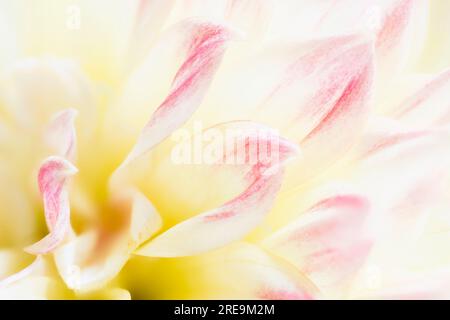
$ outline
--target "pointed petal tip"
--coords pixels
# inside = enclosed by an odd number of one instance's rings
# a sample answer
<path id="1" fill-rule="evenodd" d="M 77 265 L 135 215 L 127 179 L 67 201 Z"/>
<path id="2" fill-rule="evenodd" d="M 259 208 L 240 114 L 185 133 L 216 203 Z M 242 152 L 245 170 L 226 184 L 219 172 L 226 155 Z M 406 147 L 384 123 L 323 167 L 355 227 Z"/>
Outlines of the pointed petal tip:
<path id="1" fill-rule="evenodd" d="M 49 156 L 49 157 L 45 159 L 42 163 L 40 170 L 40 173 L 44 173 L 46 170 L 51 169 L 57 169 L 62 175 L 66 176 L 70 176 L 74 175 L 78 173 L 78 168 L 68 160 L 60 156 Z"/>

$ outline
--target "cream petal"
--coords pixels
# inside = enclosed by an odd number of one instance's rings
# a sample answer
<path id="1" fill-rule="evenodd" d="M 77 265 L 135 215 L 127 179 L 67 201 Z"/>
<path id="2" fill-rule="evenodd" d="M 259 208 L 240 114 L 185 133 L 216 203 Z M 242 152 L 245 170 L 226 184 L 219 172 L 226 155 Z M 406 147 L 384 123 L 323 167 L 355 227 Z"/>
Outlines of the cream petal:
<path id="1" fill-rule="evenodd" d="M 381 243 L 397 243 L 401 245 L 412 244 L 411 240 L 420 235 L 428 218 L 430 210 L 434 208 L 435 204 L 441 202 L 445 199 L 446 185 L 450 155 L 446 149 L 449 137 L 448 132 L 442 131 L 413 131 L 402 128 L 394 128 L 386 126 L 366 137 L 358 149 L 358 158 L 359 164 L 353 169 L 352 180 L 359 189 L 367 194 L 379 213 L 375 221 L 372 221 L 373 226 L 379 230 Z"/>
<path id="2" fill-rule="evenodd" d="M 213 279 L 210 280 L 210 285 L 219 286 L 221 294 L 220 298 L 260 299 L 269 300 L 307 300 L 316 299 L 320 297 L 319 291 L 314 284 L 290 265 L 279 259 L 270 255 L 256 246 L 245 243 L 240 243 L 221 253 L 221 257 L 216 259 L 216 268 L 209 269 L 207 273 L 213 275 Z M 238 277 L 239 281 L 235 281 Z"/>
<path id="3" fill-rule="evenodd" d="M 0 290 L 5 288 L 16 282 L 28 277 L 40 269 L 42 262 L 42 258 L 41 256 L 37 256 L 33 262 L 29 265 L 23 269 L 15 273 L 1 279 L 0 280 Z M 2 257 L 7 259 L 9 257 Z"/>
<path id="4" fill-rule="evenodd" d="M 70 241 L 57 249 L 54 253 L 55 262 L 59 273 L 68 287 L 81 293 L 99 289 L 109 283 L 112 279 L 116 277 L 129 258 L 132 251 L 136 249 L 141 243 L 151 237 L 154 233 L 158 231 L 161 225 L 161 219 L 147 198 L 136 190 L 127 190 L 131 201 L 131 210 L 127 226 L 118 231 L 110 233 L 99 230 L 94 230 L 91 232 L 87 232 L 75 237 Z"/>
<path id="5" fill-rule="evenodd" d="M 132 295 L 140 299 L 272 299 L 303 300 L 321 298 L 320 293 L 313 283 L 291 265 L 262 249 L 256 245 L 244 242 L 238 242 L 223 248 L 203 254 L 189 257 L 173 259 L 151 259 L 143 257 L 135 257 L 126 267 L 123 273 L 123 279 L 132 289 Z"/>
<path id="6" fill-rule="evenodd" d="M 0 70 L 3 71 L 6 66 L 13 61 L 18 58 L 19 50 L 17 41 L 16 28 L 14 21 L 7 13 L 11 8 L 11 3 L 8 3 L 8 1 L 2 1 L 0 4 L 0 37 L 2 41 L 0 45 Z"/>
<path id="7" fill-rule="evenodd" d="M 367 225 L 371 208 L 367 198 L 357 194 L 344 194 L 335 195 L 321 200 L 292 222 L 264 240 L 263 246 L 269 249 L 272 253 L 282 257 L 291 263 L 311 279 L 326 296 L 334 298 L 342 298 L 348 288 L 349 283 L 363 264 L 370 252 L 374 240 L 368 231 Z"/>
<path id="8" fill-rule="evenodd" d="M 47 142 L 56 155 L 63 157 L 71 161 L 74 161 L 76 156 L 76 133 L 75 126 L 74 122 L 78 112 L 74 109 L 67 109 L 62 111 L 61 111 L 54 115 L 52 120 L 47 129 L 46 138 Z"/>
<path id="9" fill-rule="evenodd" d="M 127 61 L 129 61 L 130 67 L 138 65 L 142 62 L 143 58 L 147 55 L 149 50 L 156 40 L 163 26 L 173 9 L 175 0 L 137 0 L 135 6 L 134 21 L 129 41 Z"/>
<path id="10" fill-rule="evenodd" d="M 25 54 L 29 56 L 56 56 L 72 60 L 82 66 L 93 79 L 109 84 L 114 84 L 121 80 L 122 73 L 129 64 L 129 59 L 125 59 L 133 32 L 136 13 L 140 0 L 118 1 L 99 0 L 95 1 L 85 0 L 45 0 L 38 4 L 34 1 L 24 0 L 14 1 L 8 13 L 18 24 L 17 39 Z"/>
<path id="11" fill-rule="evenodd" d="M 173 10 L 170 21 L 172 23 L 191 17 L 200 17 L 214 21 L 223 21 L 235 28 L 241 31 L 244 35 L 246 40 L 261 39 L 270 24 L 271 18 L 271 11 L 273 7 L 273 1 L 269 0 L 243 0 L 239 1 L 231 0 L 218 0 L 213 3 L 199 0 L 191 1 L 177 1 L 176 5 Z"/>
<path id="12" fill-rule="evenodd" d="M 141 255 L 170 257 L 192 255 L 219 247 L 241 238 L 262 221 L 265 215 L 272 205 L 281 184 L 284 163 L 295 155 L 298 149 L 296 145 L 278 136 L 263 126 L 257 125 L 243 121 L 244 122 L 229 123 L 211 128 L 209 130 L 237 128 L 242 129 L 239 139 L 245 143 L 245 150 L 239 150 L 235 147 L 231 150 L 225 150 L 223 155 L 217 159 L 222 160 L 223 156 L 228 157 L 229 152 L 234 156 L 241 151 L 246 151 L 245 164 L 251 168 L 239 173 L 248 179 L 248 186 L 241 194 L 217 208 L 195 216 L 176 225 L 145 245 L 136 252 Z M 271 151 L 268 159 L 263 158 L 263 145 L 268 145 Z M 255 163 L 249 163 L 250 159 L 255 159 Z M 262 134 L 254 129 L 264 130 Z M 208 129 L 203 134 L 208 136 Z M 226 162 L 220 166 L 227 166 Z M 254 130 L 244 131 L 252 128 Z M 252 154 L 256 152 L 256 157 Z"/>
<path id="13" fill-rule="evenodd" d="M 437 72 L 441 70 L 450 68 L 450 46 L 447 35 L 450 31 L 450 22 L 447 15 L 450 9 L 450 4 L 444 0 L 439 0 L 435 1 L 430 1 L 430 11 L 427 40 L 425 46 L 419 65 L 425 72 Z"/>
<path id="14" fill-rule="evenodd" d="M 49 121 L 52 115 L 64 108 L 74 108 L 80 112 L 81 123 L 85 129 L 85 134 L 89 134 L 92 130 L 92 122 L 96 116 L 94 101 L 91 85 L 75 64 L 67 60 L 27 58 L 19 61 L 9 67 L 2 79 L 1 91 L 5 105 L 10 116 L 23 130 L 34 133 Z"/>
<path id="15" fill-rule="evenodd" d="M 406 66 L 410 66 L 417 60 L 426 39 L 428 19 L 428 1 L 414 0 L 372 0 L 355 2 L 351 0 L 323 1 L 303 0 L 279 4 L 274 16 L 274 20 L 270 33 L 272 39 L 302 39 L 314 37 L 332 36 L 361 32 L 373 35 L 376 40 L 376 52 L 378 65 L 383 81 L 388 81 Z"/>
<path id="16" fill-rule="evenodd" d="M 35 276 L 23 280 L 13 284 L 7 288 L 3 289 L 0 289 L 0 300 L 44 300 L 55 299 L 65 297 L 65 290 L 61 286 L 54 278 L 43 276 Z"/>
<path id="17" fill-rule="evenodd" d="M 423 129 L 447 125 L 450 121 L 450 101 L 449 97 L 450 87 L 450 70 L 447 70 L 436 76 L 413 94 L 403 101 L 393 112 L 393 116 L 401 121 L 401 122 L 418 129 Z"/>

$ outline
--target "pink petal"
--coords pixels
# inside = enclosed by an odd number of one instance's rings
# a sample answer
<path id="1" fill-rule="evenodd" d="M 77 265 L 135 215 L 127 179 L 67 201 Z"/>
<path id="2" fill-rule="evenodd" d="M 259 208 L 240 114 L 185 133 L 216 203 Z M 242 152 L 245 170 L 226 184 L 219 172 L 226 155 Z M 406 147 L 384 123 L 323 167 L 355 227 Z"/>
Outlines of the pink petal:
<path id="1" fill-rule="evenodd" d="M 369 214 L 370 208 L 368 200 L 364 197 L 354 194 L 343 194 L 321 200 L 300 217 L 265 240 L 264 245 L 272 251 L 290 262 L 314 281 L 318 287 L 326 291 L 336 287 L 341 288 L 358 269 L 362 265 L 372 246 L 372 241 L 366 233 L 365 224 Z"/>
<path id="2" fill-rule="evenodd" d="M 245 141 L 246 163 L 249 169 L 241 173 L 250 183 L 241 194 L 219 207 L 188 219 L 176 225 L 138 250 L 138 254 L 149 256 L 160 256 L 169 257 L 191 255 L 219 247 L 241 238 L 262 221 L 265 215 L 270 208 L 280 187 L 283 175 L 283 166 L 298 150 L 297 146 L 278 136 L 265 127 L 242 121 L 214 127 L 208 130 L 216 130 L 220 128 L 235 128 L 264 130 L 264 134 L 258 135 L 253 131 L 242 131 L 241 141 Z M 264 150 L 260 147 L 254 148 L 250 146 L 262 146 L 270 144 L 271 155 L 267 161 L 262 161 Z M 257 159 L 256 163 L 249 163 L 251 159 Z"/>
<path id="3" fill-rule="evenodd" d="M 52 251 L 62 242 L 67 234 L 71 230 L 70 221 L 70 208 L 67 186 L 70 177 L 76 173 L 77 169 L 67 160 L 55 156 L 46 159 L 39 170 L 38 179 L 39 188 L 43 198 L 46 222 L 50 232 L 46 237 L 25 249 L 28 252 L 35 254 L 44 254 Z"/>
<path id="4" fill-rule="evenodd" d="M 227 43 L 231 37 L 231 31 L 222 26 L 206 23 L 196 23 L 185 27 L 190 29 L 191 34 L 185 59 L 175 76 L 169 93 L 163 102 L 153 114 L 151 118 L 142 131 L 137 142 L 128 156 L 122 164 L 123 167 L 138 157 L 143 155 L 149 151 L 185 122 L 199 106 L 223 57 Z"/>

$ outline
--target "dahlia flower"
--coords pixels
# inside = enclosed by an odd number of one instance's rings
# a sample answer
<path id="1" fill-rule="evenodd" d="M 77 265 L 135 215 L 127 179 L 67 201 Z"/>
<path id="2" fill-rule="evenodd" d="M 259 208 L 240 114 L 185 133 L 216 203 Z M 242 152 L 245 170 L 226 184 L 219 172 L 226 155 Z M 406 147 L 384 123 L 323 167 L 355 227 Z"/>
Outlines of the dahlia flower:
<path id="1" fill-rule="evenodd" d="M 450 38 L 450 3 L 445 0 L 216 0 L 39 0 L 0 0 L 0 299 L 363 299 L 450 298 L 450 143 Z"/>

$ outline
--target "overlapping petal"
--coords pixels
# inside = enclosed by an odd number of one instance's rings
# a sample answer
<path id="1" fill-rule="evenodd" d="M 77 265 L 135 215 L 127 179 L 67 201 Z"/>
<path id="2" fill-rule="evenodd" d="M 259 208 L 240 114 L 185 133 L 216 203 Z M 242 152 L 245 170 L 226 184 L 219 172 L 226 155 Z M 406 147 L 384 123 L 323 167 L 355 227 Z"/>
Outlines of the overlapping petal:
<path id="1" fill-rule="evenodd" d="M 339 194 L 323 199 L 314 205 L 295 220 L 280 230 L 276 232 L 264 241 L 263 245 L 275 254 L 284 258 L 298 268 L 298 270 L 305 274 L 322 290 L 329 296 L 335 294 L 342 295 L 348 285 L 369 254 L 374 240 L 370 235 L 368 226 L 370 209 L 370 203 L 366 197 L 355 194 Z"/>
<path id="2" fill-rule="evenodd" d="M 218 130 L 219 136 L 226 136 L 225 131 L 219 130 L 241 130 L 232 149 L 222 146 L 217 161 L 234 157 L 229 166 L 240 164 L 248 168 L 238 173 L 246 179 L 248 184 L 242 193 L 217 208 L 195 216 L 180 223 L 163 233 L 139 250 L 139 254 L 151 256 L 181 256 L 190 255 L 210 250 L 224 245 L 232 241 L 240 239 L 253 228 L 260 223 L 271 206 L 280 187 L 283 174 L 283 167 L 286 161 L 293 157 L 299 149 L 296 145 L 276 135 L 265 127 L 247 122 L 221 124 L 204 131 L 206 136 L 214 130 Z M 238 157 L 243 157 L 243 163 L 236 163 Z M 220 166 L 227 166 L 225 161 Z M 244 146 L 239 150 L 238 145 Z M 216 170 L 222 170 L 219 166 Z"/>
<path id="3" fill-rule="evenodd" d="M 59 273 L 68 287 L 81 292 L 90 291 L 101 288 L 109 283 L 118 274 L 129 258 L 131 253 L 144 241 L 154 234 L 161 227 L 161 219 L 148 199 L 136 190 L 122 191 L 129 194 L 114 204 L 127 209 L 130 204 L 129 212 L 124 212 L 126 219 L 120 229 L 113 232 L 101 229 L 89 231 L 75 237 L 55 251 L 55 260 Z"/>
<path id="4" fill-rule="evenodd" d="M 169 93 L 166 98 L 156 110 L 142 131 L 135 145 L 125 161 L 125 164 L 146 153 L 186 121 L 198 107 L 201 102 L 224 53 L 226 44 L 229 40 L 231 36 L 231 32 L 222 26 L 208 23 L 195 23 L 183 26 L 185 30 L 190 36 L 185 44 L 186 48 L 186 58 L 177 72 L 173 80 Z"/>

